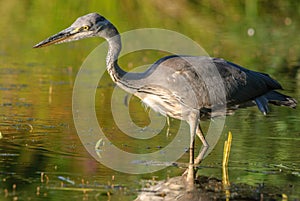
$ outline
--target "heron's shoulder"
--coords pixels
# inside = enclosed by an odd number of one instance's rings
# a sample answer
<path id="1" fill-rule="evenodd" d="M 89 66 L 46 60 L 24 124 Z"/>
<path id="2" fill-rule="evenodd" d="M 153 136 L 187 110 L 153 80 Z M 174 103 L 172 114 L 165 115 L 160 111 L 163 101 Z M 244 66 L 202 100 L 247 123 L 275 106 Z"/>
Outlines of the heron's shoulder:
<path id="1" fill-rule="evenodd" d="M 240 70 L 245 71 L 243 70 L 247 71 L 247 69 L 241 67 L 224 59 L 220 58 L 211 57 L 207 56 L 200 56 L 182 55 L 169 55 L 171 56 L 167 56 L 160 59 L 153 64 L 154 65 L 158 66 L 159 65 L 166 65 L 171 66 L 174 64 L 178 65 L 182 65 L 182 64 L 186 65 L 188 64 L 197 66 L 202 65 L 209 64 L 213 64 L 224 67 L 230 67 L 237 68 Z"/>
<path id="2" fill-rule="evenodd" d="M 174 62 L 174 61 L 178 62 L 195 61 L 212 61 L 214 58 L 206 56 L 199 56 L 183 55 L 170 55 L 165 57 L 164 57 L 155 62 L 156 65 L 160 64 L 164 62 Z"/>
<path id="3" fill-rule="evenodd" d="M 212 60 L 213 58 L 206 56 L 199 56 L 181 55 L 171 55 L 162 58 L 155 62 L 153 65 L 154 68 L 158 67 L 163 68 L 168 67 L 166 68 L 180 69 L 184 67 L 191 66 L 198 67 L 196 66 L 204 65 L 209 62 L 212 63 Z"/>
<path id="4" fill-rule="evenodd" d="M 153 68 L 171 68 L 175 70 L 181 70 L 183 69 L 188 70 L 192 68 L 200 69 L 204 70 L 208 70 L 212 68 L 217 68 L 219 72 L 219 73 L 230 74 L 243 74 L 249 72 L 249 70 L 245 68 L 239 66 L 233 63 L 229 62 L 224 59 L 220 58 L 216 58 L 207 56 L 201 56 L 179 55 L 171 55 L 169 56 L 163 57 L 153 64 Z"/>

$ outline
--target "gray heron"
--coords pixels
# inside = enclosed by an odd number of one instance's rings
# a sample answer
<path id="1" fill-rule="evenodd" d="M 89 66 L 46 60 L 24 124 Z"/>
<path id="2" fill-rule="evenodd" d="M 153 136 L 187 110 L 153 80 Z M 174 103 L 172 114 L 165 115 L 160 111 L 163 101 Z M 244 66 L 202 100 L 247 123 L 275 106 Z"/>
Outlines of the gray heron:
<path id="1" fill-rule="evenodd" d="M 79 18 L 69 27 L 35 45 L 34 48 L 44 47 L 53 44 L 68 42 L 90 37 L 103 37 L 108 43 L 108 51 L 106 59 L 106 68 L 111 78 L 119 87 L 141 99 L 147 105 L 154 110 L 166 116 L 186 121 L 190 127 L 189 167 L 186 172 L 188 184 L 193 187 L 195 174 L 195 165 L 201 161 L 201 157 L 194 158 L 194 141 L 196 134 L 200 139 L 205 147 L 210 146 L 206 141 L 200 126 L 200 118 L 203 116 L 213 116 L 213 109 L 222 106 L 226 107 L 226 111 L 234 110 L 246 105 L 257 105 L 259 110 L 265 115 L 268 111 L 268 103 L 280 106 L 286 106 L 292 108 L 296 107 L 297 101 L 293 98 L 280 93 L 274 90 L 282 89 L 281 85 L 275 80 L 266 74 L 249 70 L 226 60 L 204 56 L 188 56 L 172 55 L 160 59 L 148 68 L 145 72 L 139 73 L 129 73 L 123 70 L 118 64 L 118 57 L 122 47 L 120 34 L 114 25 L 104 17 L 96 13 L 90 13 Z M 217 82 L 213 74 L 208 73 L 212 68 L 216 69 L 220 78 Z M 222 94 L 218 94 L 223 87 Z"/>

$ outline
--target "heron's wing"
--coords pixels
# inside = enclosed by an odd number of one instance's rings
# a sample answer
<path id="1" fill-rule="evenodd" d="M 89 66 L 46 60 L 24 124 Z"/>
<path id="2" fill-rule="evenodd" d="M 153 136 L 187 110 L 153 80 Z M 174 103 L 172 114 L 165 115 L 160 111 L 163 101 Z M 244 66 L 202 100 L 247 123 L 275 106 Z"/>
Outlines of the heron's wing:
<path id="1" fill-rule="evenodd" d="M 169 56 L 161 59 L 152 66 L 145 74 L 145 83 L 155 84 L 172 92 L 176 97 L 180 97 L 181 104 L 186 105 L 192 108 L 210 108 L 217 105 L 234 105 L 239 104 L 253 100 L 275 89 L 282 89 L 279 83 L 266 74 L 261 73 L 249 70 L 222 59 L 206 57 L 180 56 Z"/>
<path id="2" fill-rule="evenodd" d="M 141 74 L 142 80 L 138 79 L 139 85 L 136 95 L 153 108 L 161 113 L 178 118 L 184 118 L 186 113 L 195 109 L 212 116 L 228 114 L 241 107 L 247 107 L 256 103 L 261 112 L 268 113 L 268 102 L 279 105 L 288 105 L 295 108 L 296 100 L 284 95 L 280 96 L 269 93 L 277 89 L 282 89 L 281 85 L 267 74 L 252 71 L 222 59 L 206 57 L 180 56 L 174 56 L 164 57 L 154 64 L 145 72 Z"/>
<path id="3" fill-rule="evenodd" d="M 226 92 L 227 104 L 238 104 L 246 102 L 250 100 L 253 100 L 269 92 L 270 91 L 278 89 L 282 89 L 281 85 L 277 81 L 273 79 L 268 75 L 263 73 L 252 71 L 222 59 L 214 58 L 213 61 L 219 72 L 223 80 L 224 86 Z"/>
<path id="4" fill-rule="evenodd" d="M 155 94 L 162 98 L 163 91 L 168 94 L 165 98 L 166 100 L 172 97 L 172 102 L 175 97 L 179 104 L 183 107 L 198 109 L 210 105 L 209 100 L 209 91 L 207 88 L 204 77 L 209 77 L 203 75 L 208 72 L 203 68 L 199 68 L 198 64 L 198 60 L 194 59 L 199 57 L 175 56 L 177 55 L 163 58 L 158 61 L 149 68 L 144 74 L 143 78 L 143 82 L 144 86 L 139 87 L 144 91 L 147 86 L 151 85 L 151 90 L 147 89 L 148 93 Z"/>

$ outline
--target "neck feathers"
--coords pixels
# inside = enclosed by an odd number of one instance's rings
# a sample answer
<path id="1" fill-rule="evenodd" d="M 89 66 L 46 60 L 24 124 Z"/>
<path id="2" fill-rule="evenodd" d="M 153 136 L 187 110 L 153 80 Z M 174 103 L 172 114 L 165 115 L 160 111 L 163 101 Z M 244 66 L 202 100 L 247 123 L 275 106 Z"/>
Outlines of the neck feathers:
<path id="1" fill-rule="evenodd" d="M 122 47 L 121 43 L 121 39 L 119 34 L 115 28 L 114 29 L 111 33 L 113 34 L 113 36 L 108 38 L 107 41 L 109 46 L 108 48 L 108 52 L 106 60 L 107 70 L 111 77 L 114 82 L 118 83 L 125 74 L 125 71 L 124 71 L 119 67 L 118 62 L 118 57 L 120 53 Z"/>

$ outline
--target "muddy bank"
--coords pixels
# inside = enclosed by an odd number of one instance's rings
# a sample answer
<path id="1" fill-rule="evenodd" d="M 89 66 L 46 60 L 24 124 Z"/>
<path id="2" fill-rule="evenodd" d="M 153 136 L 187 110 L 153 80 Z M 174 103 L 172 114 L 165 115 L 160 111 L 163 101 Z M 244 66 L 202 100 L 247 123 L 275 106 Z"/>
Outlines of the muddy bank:
<path id="1" fill-rule="evenodd" d="M 244 184 L 231 184 L 226 190 L 222 182 L 222 181 L 214 178 L 210 178 L 203 176 L 197 178 L 196 183 L 196 187 L 194 191 L 190 192 L 186 192 L 186 187 L 184 179 L 180 176 L 163 181 L 149 181 L 144 183 L 145 187 L 141 189 L 138 196 L 134 201 L 171 201 L 175 200 L 184 201 L 198 201 L 221 200 L 284 200 L 288 200 L 288 197 L 282 192 L 278 189 L 271 187 L 267 187 L 262 184 L 256 186 L 252 186 Z"/>

